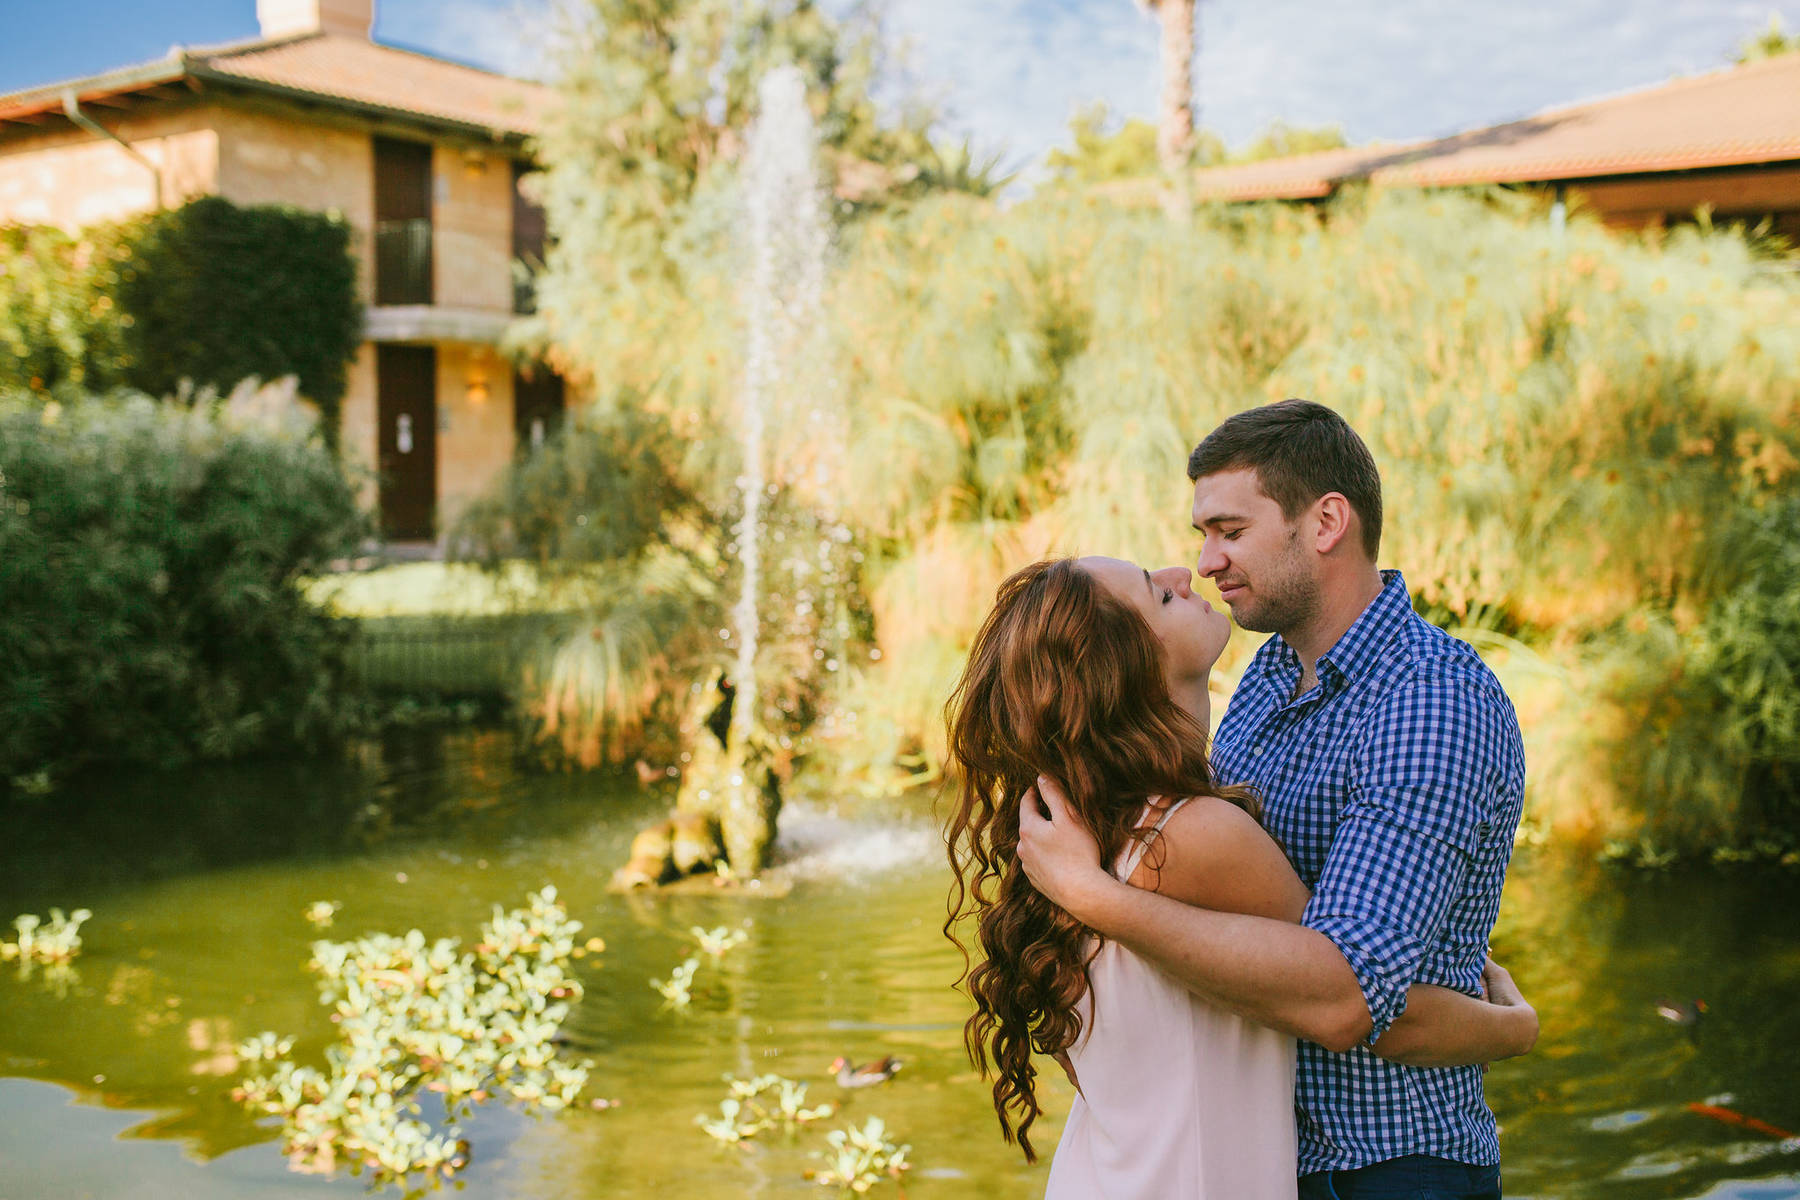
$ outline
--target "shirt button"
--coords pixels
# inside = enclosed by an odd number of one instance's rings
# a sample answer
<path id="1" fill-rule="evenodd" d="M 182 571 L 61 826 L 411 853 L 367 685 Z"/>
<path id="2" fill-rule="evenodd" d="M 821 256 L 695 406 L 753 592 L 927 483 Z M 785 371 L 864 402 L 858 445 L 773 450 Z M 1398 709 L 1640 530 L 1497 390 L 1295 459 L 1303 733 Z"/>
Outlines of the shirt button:
<path id="1" fill-rule="evenodd" d="M 1253 757 L 1260 757 L 1263 752 L 1263 748 L 1259 745 L 1252 748 L 1251 753 Z"/>

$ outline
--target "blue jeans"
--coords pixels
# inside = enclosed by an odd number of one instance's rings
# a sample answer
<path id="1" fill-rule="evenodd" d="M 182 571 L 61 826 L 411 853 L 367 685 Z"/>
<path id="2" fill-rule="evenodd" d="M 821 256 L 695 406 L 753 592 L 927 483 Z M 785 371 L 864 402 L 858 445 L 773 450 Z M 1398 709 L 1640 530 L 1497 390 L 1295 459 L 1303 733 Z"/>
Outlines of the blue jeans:
<path id="1" fill-rule="evenodd" d="M 1501 1200 L 1500 1167 L 1496 1166 L 1472 1166 L 1430 1156 L 1412 1155 L 1377 1163 L 1355 1170 L 1313 1173 L 1299 1179 L 1299 1200 Z"/>

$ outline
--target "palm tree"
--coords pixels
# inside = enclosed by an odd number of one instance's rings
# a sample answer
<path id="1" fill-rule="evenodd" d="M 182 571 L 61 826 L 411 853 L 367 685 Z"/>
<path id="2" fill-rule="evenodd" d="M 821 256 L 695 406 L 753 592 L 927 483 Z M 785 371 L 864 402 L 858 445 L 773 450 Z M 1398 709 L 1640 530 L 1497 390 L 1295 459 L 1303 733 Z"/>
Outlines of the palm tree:
<path id="1" fill-rule="evenodd" d="M 1195 50 L 1197 0 L 1138 0 L 1140 7 L 1155 13 L 1160 22 L 1161 76 L 1162 80 L 1157 147 L 1162 169 L 1172 178 L 1178 177 L 1189 164 L 1194 136 L 1192 62 Z"/>

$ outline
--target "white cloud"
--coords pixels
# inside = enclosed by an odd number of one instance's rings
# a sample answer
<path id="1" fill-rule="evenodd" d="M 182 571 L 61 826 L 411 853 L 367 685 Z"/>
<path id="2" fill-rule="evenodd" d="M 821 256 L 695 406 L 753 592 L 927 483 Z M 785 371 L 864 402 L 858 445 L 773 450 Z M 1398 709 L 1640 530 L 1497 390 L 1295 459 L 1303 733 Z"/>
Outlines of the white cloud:
<path id="1" fill-rule="evenodd" d="M 1352 141 L 1413 139 L 1488 125 L 1551 107 L 1725 65 L 1736 45 L 1777 11 L 1791 30 L 1800 26 L 1800 0 L 1517 0 L 1505 5 L 1452 0 L 1202 0 L 1196 79 L 1201 122 L 1238 145 L 1278 119 L 1301 125 L 1340 124 Z M 1131 0 L 888 0 L 889 31 L 911 44 L 905 82 L 943 107 L 949 132 L 1024 160 L 1065 141 L 1069 118 L 1083 106 L 1102 100 L 1116 113 L 1154 118 L 1158 89 L 1157 24 Z M 540 68 L 551 0 L 381 0 L 380 36 L 503 70 L 529 73 Z"/>
<path id="2" fill-rule="evenodd" d="M 378 0 L 376 35 L 380 40 L 436 53 L 449 58 L 521 77 L 537 77 L 545 73 L 545 48 L 552 18 L 552 6 L 549 0 Z"/>

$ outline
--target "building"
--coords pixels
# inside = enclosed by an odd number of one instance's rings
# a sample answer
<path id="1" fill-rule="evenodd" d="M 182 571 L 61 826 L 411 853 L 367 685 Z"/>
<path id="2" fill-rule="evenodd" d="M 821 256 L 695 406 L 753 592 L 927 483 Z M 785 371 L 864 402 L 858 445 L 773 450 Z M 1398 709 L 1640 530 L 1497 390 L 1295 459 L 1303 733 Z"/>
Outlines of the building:
<path id="1" fill-rule="evenodd" d="M 526 144 L 552 97 L 546 87 L 373 42 L 374 0 L 257 0 L 260 38 L 224 46 L 175 48 L 162 59 L 56 85 L 0 96 L 0 223 L 46 223 L 73 229 L 214 193 L 240 205 L 279 203 L 340 212 L 352 229 L 367 320 L 367 337 L 349 368 L 339 433 L 347 457 L 379 466 L 378 505 L 384 532 L 391 539 L 429 539 L 525 445 L 540 440 L 564 407 L 563 384 L 548 368 L 519 369 L 496 349 L 509 323 L 532 306 L 529 279 L 514 264 L 542 262 L 544 214 L 520 193 L 519 178 L 529 167 Z"/>
<path id="2" fill-rule="evenodd" d="M 1642 228 L 1689 220 L 1704 206 L 1718 219 L 1754 224 L 1768 219 L 1773 230 L 1800 245 L 1800 54 L 1789 54 L 1538 114 L 1525 119 L 1422 143 L 1357 147 L 1203 170 L 1196 174 L 1195 196 L 1224 201 L 1326 199 L 1345 183 L 1364 182 L 1377 187 L 1536 186 L 1553 189 L 1559 200 L 1578 193 L 1588 208 L 1613 227 Z"/>

